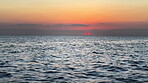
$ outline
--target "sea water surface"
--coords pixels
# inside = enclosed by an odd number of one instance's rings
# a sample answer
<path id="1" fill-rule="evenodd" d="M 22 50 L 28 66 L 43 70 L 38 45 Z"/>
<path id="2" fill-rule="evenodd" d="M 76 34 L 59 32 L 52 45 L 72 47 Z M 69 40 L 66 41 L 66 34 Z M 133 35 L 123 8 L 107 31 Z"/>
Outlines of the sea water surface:
<path id="1" fill-rule="evenodd" d="M 148 37 L 115 37 L 109 36 L 111 37 L 87 36 L 0 36 L 0 82 L 3 83 L 21 83 L 19 82 L 25 83 L 29 82 L 40 83 L 40 82 L 45 83 L 102 83 L 112 83 L 110 82 L 117 83 L 148 83 Z"/>

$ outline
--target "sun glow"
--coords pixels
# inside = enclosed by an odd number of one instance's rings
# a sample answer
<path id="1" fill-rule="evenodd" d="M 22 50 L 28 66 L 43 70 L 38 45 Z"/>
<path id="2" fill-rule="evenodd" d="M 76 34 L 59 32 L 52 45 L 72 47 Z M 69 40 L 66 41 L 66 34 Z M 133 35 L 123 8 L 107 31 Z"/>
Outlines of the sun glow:
<path id="1" fill-rule="evenodd" d="M 86 31 L 85 35 L 91 35 L 91 33 L 87 32 Z"/>

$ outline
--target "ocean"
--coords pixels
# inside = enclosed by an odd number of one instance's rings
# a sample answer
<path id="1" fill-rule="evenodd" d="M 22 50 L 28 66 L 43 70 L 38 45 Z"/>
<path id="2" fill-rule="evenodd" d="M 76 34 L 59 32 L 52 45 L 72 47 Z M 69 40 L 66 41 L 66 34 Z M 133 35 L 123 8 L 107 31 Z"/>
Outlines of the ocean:
<path id="1" fill-rule="evenodd" d="M 30 83 L 28 82 L 38 83 L 42 82 L 43 83 L 144 83 L 148 83 L 148 37 L 139 37 L 117 36 L 0 36 L 0 83 Z"/>

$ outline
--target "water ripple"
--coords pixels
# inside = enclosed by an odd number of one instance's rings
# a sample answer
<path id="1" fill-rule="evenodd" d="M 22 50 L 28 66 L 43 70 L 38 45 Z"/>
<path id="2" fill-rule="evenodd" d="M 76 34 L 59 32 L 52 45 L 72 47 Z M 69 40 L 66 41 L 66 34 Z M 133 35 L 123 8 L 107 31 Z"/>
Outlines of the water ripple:
<path id="1" fill-rule="evenodd" d="M 59 83 L 113 83 L 144 83 L 148 82 L 148 37 L 95 37 L 87 36 L 89 37 L 81 36 L 0 36 L 0 82 L 7 83 L 28 83 L 32 82 L 37 83 L 43 82 L 52 83 L 50 82 Z"/>

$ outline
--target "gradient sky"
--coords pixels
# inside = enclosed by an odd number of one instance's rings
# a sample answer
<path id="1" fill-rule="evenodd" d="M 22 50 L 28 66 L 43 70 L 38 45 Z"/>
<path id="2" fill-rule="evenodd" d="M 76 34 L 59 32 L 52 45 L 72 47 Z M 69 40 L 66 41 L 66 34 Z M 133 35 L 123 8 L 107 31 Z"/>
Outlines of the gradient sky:
<path id="1" fill-rule="evenodd" d="M 85 30 L 102 29 L 131 28 L 148 28 L 148 0 L 0 0 L 0 27 L 11 27 L 7 25 L 16 25 L 12 27 L 32 28 L 48 29 L 61 30 Z M 17 26 L 20 25 L 22 26 Z"/>

